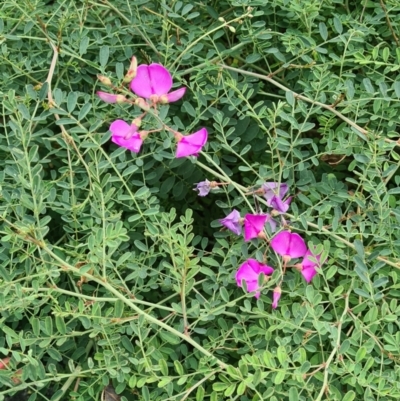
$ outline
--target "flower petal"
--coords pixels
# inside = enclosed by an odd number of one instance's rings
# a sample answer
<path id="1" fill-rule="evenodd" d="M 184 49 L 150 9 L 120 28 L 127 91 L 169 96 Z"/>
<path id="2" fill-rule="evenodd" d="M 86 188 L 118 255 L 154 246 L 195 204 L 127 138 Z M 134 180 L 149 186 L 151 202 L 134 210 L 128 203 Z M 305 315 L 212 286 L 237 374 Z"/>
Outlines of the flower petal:
<path id="1" fill-rule="evenodd" d="M 303 270 L 302 268 L 301 273 L 306 281 L 309 283 L 317 273 L 317 272 L 314 267 L 304 268 L 303 266 Z"/>
<path id="2" fill-rule="evenodd" d="M 115 136 L 113 135 L 111 139 L 114 143 L 120 146 L 132 151 L 132 152 L 137 153 L 139 152 L 142 145 L 143 141 L 140 136 L 139 133 L 134 133 L 130 138 L 126 139 L 122 136 Z"/>
<path id="3" fill-rule="evenodd" d="M 274 251 L 282 256 L 288 255 L 290 242 L 291 234 L 289 231 L 282 231 L 273 237 L 270 243 L 271 246 Z"/>
<path id="4" fill-rule="evenodd" d="M 269 202 L 271 207 L 275 210 L 280 213 L 286 213 L 289 208 L 290 203 L 292 198 L 290 196 L 287 200 L 283 201 L 282 200 L 280 197 L 275 195 L 275 196 L 272 197 Z"/>
<path id="5" fill-rule="evenodd" d="M 299 234 L 295 233 L 290 233 L 291 235 L 290 242 L 289 251 L 288 255 L 292 258 L 295 258 L 302 257 L 306 254 L 307 250 L 307 247 L 304 240 Z"/>
<path id="6" fill-rule="evenodd" d="M 202 197 L 204 197 L 208 195 L 211 189 L 210 182 L 211 181 L 206 180 L 198 183 L 197 182 L 196 189 L 197 191 L 198 189 L 198 195 Z"/>
<path id="7" fill-rule="evenodd" d="M 160 95 L 164 95 L 168 93 L 172 86 L 172 79 L 171 75 L 166 68 L 159 64 L 153 63 L 154 64 L 147 65 L 141 64 L 143 65 L 138 66 L 135 78 L 131 82 L 130 86 L 132 91 L 137 95 L 144 98 L 150 98 L 153 94 Z"/>
<path id="8" fill-rule="evenodd" d="M 271 267 L 267 265 L 263 264 L 259 262 L 255 259 L 249 259 L 248 262 L 254 271 L 259 274 L 262 273 L 266 274 L 264 275 L 269 275 L 273 273 L 274 271 L 275 270 Z"/>
<path id="9" fill-rule="evenodd" d="M 267 218 L 266 223 L 268 223 L 269 224 L 271 228 L 271 232 L 275 232 L 276 231 L 277 223 L 275 220 L 276 219 L 273 219 L 271 215 L 267 214 Z"/>
<path id="10" fill-rule="evenodd" d="M 227 215 L 224 219 L 220 219 L 219 222 L 224 226 L 237 235 L 240 235 L 242 230 L 240 223 L 240 214 L 235 208 L 231 213 Z"/>
<path id="11" fill-rule="evenodd" d="M 304 258 L 301 264 L 302 268 L 301 273 L 307 282 L 309 283 L 316 274 L 317 274 L 316 267 L 320 267 L 320 255 L 314 255 L 309 249 L 304 256 Z"/>
<path id="12" fill-rule="evenodd" d="M 242 280 L 245 280 L 247 284 L 250 281 L 256 281 L 257 283 L 259 273 L 255 271 L 254 270 L 250 262 L 253 261 L 257 263 L 259 262 L 253 259 L 249 259 L 241 265 L 237 271 L 235 276 L 237 284 L 237 285 L 241 287 Z"/>
<path id="13" fill-rule="evenodd" d="M 96 93 L 99 98 L 103 101 L 107 103 L 121 103 L 126 100 L 125 96 L 117 94 L 111 94 L 106 92 L 98 91 Z"/>
<path id="14" fill-rule="evenodd" d="M 281 291 L 280 287 L 278 287 L 274 289 L 273 293 L 273 297 L 272 308 L 275 309 L 277 308 L 279 300 L 281 296 Z"/>
<path id="15" fill-rule="evenodd" d="M 284 183 L 280 184 L 281 183 L 271 182 L 264 182 L 266 183 L 262 184 L 262 188 L 264 192 L 264 197 L 265 197 L 267 201 L 267 205 L 270 206 L 271 199 L 275 196 L 277 196 L 282 199 L 288 191 L 289 187 L 288 184 Z"/>
<path id="16" fill-rule="evenodd" d="M 132 91 L 137 95 L 144 98 L 150 98 L 150 96 L 154 94 L 153 91 L 149 73 L 148 66 L 143 64 L 138 66 L 135 78 L 131 82 L 130 86 Z"/>
<path id="17" fill-rule="evenodd" d="M 134 133 L 137 129 L 138 128 L 134 125 L 130 125 L 124 121 L 122 120 L 115 120 L 110 126 L 110 132 L 111 130 L 113 136 L 118 136 L 125 137 L 129 135 L 132 131 L 132 129 Z"/>
<path id="18" fill-rule="evenodd" d="M 153 63 L 148 66 L 149 73 L 153 91 L 153 94 L 159 95 L 163 95 L 168 93 L 172 86 L 172 77 L 168 70 L 163 66 L 157 63 Z"/>
<path id="19" fill-rule="evenodd" d="M 186 87 L 181 87 L 183 88 L 178 89 L 167 94 L 162 96 L 161 99 L 161 103 L 169 103 L 177 101 L 183 97 L 186 91 Z"/>
<path id="20" fill-rule="evenodd" d="M 263 264 L 254 259 L 250 258 L 240 266 L 235 275 L 236 281 L 238 286 L 242 288 L 242 280 L 246 281 L 247 292 L 251 292 L 256 291 L 255 297 L 259 299 L 260 293 L 258 290 L 258 278 L 260 273 L 264 273 L 266 275 L 272 274 L 274 270 L 272 267 Z"/>
<path id="21" fill-rule="evenodd" d="M 208 135 L 207 129 L 203 128 L 198 131 L 190 135 L 184 136 L 182 138 L 177 145 L 176 158 L 191 156 L 190 155 L 198 156 L 198 154 L 207 141 Z"/>
<path id="22" fill-rule="evenodd" d="M 266 215 L 258 215 L 246 214 L 244 222 L 245 240 L 246 242 L 252 240 L 250 239 L 256 238 L 263 229 L 268 216 Z"/>

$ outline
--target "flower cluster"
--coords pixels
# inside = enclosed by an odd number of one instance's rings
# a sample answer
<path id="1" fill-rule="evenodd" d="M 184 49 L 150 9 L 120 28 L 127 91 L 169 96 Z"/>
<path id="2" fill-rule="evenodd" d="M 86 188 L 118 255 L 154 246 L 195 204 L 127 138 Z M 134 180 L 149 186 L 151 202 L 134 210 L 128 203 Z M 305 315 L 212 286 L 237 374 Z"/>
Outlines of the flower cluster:
<path id="1" fill-rule="evenodd" d="M 186 91 L 185 87 L 172 91 L 171 90 L 173 83 L 172 77 L 169 71 L 162 65 L 155 63 L 148 65 L 143 64 L 138 66 L 136 57 L 133 57 L 128 71 L 123 80 L 123 84 L 128 84 L 130 89 L 137 97 L 132 100 L 128 99 L 124 94 L 117 94 L 98 91 L 97 94 L 100 99 L 107 103 L 129 103 L 137 106 L 143 110 L 142 114 L 134 119 L 131 124 L 128 123 L 123 120 L 116 120 L 110 124 L 111 138 L 112 142 L 133 152 L 138 153 L 145 139 L 150 133 L 159 131 L 162 129 L 157 129 L 150 131 L 140 130 L 144 117 L 149 113 L 157 119 L 157 106 L 160 104 L 165 104 L 177 101 L 183 97 Z M 159 121 L 163 125 L 163 129 L 170 131 L 174 136 L 177 142 L 176 158 L 180 157 L 197 156 L 207 142 L 208 136 L 207 130 L 203 128 L 192 134 L 188 135 L 183 135 Z M 123 91 L 124 87 L 114 87 L 110 79 L 100 75 L 98 78 L 103 85 L 110 87 L 117 91 Z"/>
<path id="2" fill-rule="evenodd" d="M 286 183 L 266 182 L 256 191 L 252 192 L 265 197 L 267 206 L 271 208 L 270 213 L 247 214 L 242 218 L 239 211 L 235 209 L 224 218 L 219 220 L 223 226 L 237 235 L 241 235 L 244 227 L 244 238 L 246 242 L 257 238 L 268 242 L 265 228 L 268 223 L 270 232 L 276 232 L 279 222 L 273 218 L 284 213 L 289 209 L 292 197 L 286 197 L 289 187 Z M 289 262 L 293 259 L 303 258 L 301 262 L 290 266 L 300 271 L 305 280 L 309 283 L 317 273 L 317 268 L 321 267 L 321 255 L 317 255 L 307 248 L 305 241 L 299 234 L 283 229 L 269 241 L 269 245 L 276 253 L 282 257 L 283 269 L 279 283 L 273 291 L 273 298 L 272 307 L 276 309 L 282 292 L 281 285 Z M 238 269 L 235 276 L 237 285 L 241 287 L 246 283 L 247 292 L 255 292 L 256 299 L 260 297 L 259 276 L 264 273 L 264 282 L 268 281 L 269 277 L 275 270 L 271 267 L 261 263 L 254 259 L 247 259 Z M 200 196 L 206 196 L 211 189 L 222 184 L 212 183 L 207 180 L 196 185 Z M 282 216 L 284 228 L 286 224 Z"/>

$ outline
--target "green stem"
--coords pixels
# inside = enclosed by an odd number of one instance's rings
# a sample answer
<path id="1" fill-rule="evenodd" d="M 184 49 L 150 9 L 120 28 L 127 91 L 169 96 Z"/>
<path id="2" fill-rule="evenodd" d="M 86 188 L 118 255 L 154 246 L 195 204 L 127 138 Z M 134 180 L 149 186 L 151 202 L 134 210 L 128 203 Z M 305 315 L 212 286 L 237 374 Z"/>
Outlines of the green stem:
<path id="1" fill-rule="evenodd" d="M 90 280 L 96 282 L 118 298 L 138 314 L 143 316 L 148 322 L 156 325 L 171 333 L 187 342 L 202 353 L 216 362 L 222 369 L 226 369 L 227 365 L 191 338 L 182 333 L 140 309 L 134 302 L 126 298 L 117 290 L 113 286 L 99 278 L 87 273 L 82 272 L 77 268 L 69 264 L 56 254 L 46 245 L 44 241 L 39 241 L 32 237 L 21 235 L 22 239 L 33 243 L 38 246 L 61 265 L 63 270 L 67 270 L 81 276 L 87 277 Z"/>

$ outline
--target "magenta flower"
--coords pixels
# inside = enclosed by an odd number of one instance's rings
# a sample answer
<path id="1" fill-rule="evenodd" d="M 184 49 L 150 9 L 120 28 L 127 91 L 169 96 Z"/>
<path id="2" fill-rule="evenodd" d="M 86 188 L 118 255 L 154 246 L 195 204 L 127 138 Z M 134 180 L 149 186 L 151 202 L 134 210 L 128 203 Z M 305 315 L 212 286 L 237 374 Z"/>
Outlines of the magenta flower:
<path id="1" fill-rule="evenodd" d="M 185 136 L 180 134 L 176 134 L 175 136 L 178 142 L 177 147 L 176 156 L 177 158 L 190 156 L 192 155 L 197 157 L 199 152 L 201 151 L 203 146 L 207 143 L 208 133 L 204 127 L 198 131 L 190 135 Z"/>
<path id="2" fill-rule="evenodd" d="M 122 120 L 115 120 L 110 126 L 110 130 L 112 134 L 111 140 L 116 144 L 129 150 L 133 152 L 138 153 L 140 150 L 143 140 L 141 136 L 137 131 L 138 127 L 134 124 L 129 125 L 129 124 Z"/>
<path id="3" fill-rule="evenodd" d="M 126 101 L 127 100 L 126 97 L 122 95 L 112 94 L 100 91 L 97 91 L 96 93 L 98 97 L 102 100 L 107 103 L 122 103 Z"/>
<path id="4" fill-rule="evenodd" d="M 258 278 L 261 273 L 263 273 L 266 275 L 271 275 L 274 270 L 272 267 L 262 264 L 254 259 L 249 259 L 241 265 L 237 271 L 235 276 L 238 287 L 242 287 L 242 279 L 246 282 L 247 291 L 250 292 L 256 291 L 255 297 L 258 299 L 260 294 L 258 283 Z"/>
<path id="5" fill-rule="evenodd" d="M 254 214 L 246 214 L 244 220 L 244 230 L 245 234 L 244 234 L 246 242 L 251 240 L 251 239 L 259 237 L 260 238 L 265 238 L 264 230 L 264 226 L 267 220 L 271 220 L 270 223 L 273 229 L 273 221 L 276 224 L 272 219 L 270 215 L 266 214 L 252 215 Z"/>
<path id="6" fill-rule="evenodd" d="M 220 219 L 219 222 L 224 226 L 237 235 L 240 235 L 242 230 L 240 222 L 241 221 L 241 217 L 239 212 L 235 209 L 223 219 Z"/>
<path id="7" fill-rule="evenodd" d="M 281 296 L 281 289 L 280 287 L 276 287 L 273 291 L 273 297 L 272 308 L 275 309 L 277 308 L 279 300 Z"/>
<path id="8" fill-rule="evenodd" d="M 304 256 L 303 260 L 299 266 L 301 269 L 301 273 L 306 281 L 309 283 L 317 273 L 316 267 L 321 267 L 320 260 L 321 255 L 314 255 L 309 249 Z"/>
<path id="9" fill-rule="evenodd" d="M 159 64 L 153 63 L 154 64 L 146 65 L 142 64 L 137 67 L 136 75 L 131 82 L 131 90 L 137 95 L 146 99 L 150 99 L 155 103 L 159 102 L 162 103 L 170 103 L 179 100 L 185 94 L 186 88 L 181 88 L 170 93 L 168 93 L 172 87 L 172 76 L 166 68 Z"/>
<path id="10" fill-rule="evenodd" d="M 307 253 L 307 248 L 305 242 L 299 234 L 288 231 L 282 231 L 273 237 L 270 244 L 274 251 L 282 256 L 284 260 L 289 261 L 293 258 L 303 257 Z"/>

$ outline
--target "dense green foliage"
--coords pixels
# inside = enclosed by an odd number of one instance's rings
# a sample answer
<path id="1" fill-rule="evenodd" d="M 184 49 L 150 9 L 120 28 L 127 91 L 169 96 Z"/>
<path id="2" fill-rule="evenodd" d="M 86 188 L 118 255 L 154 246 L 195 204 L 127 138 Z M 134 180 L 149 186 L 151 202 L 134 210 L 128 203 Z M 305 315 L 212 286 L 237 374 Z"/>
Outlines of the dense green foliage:
<path id="1" fill-rule="evenodd" d="M 124 400 L 162 401 L 171 400 L 290 400 L 394 400 L 400 398 L 399 270 L 400 266 L 399 132 L 400 120 L 400 6 L 398 0 L 231 0 L 192 2 L 187 0 L 4 0 L 0 5 L 0 233 L 0 358 L 12 357 L 5 369 L 0 369 L 0 400 L 26 389 L 32 400 L 98 400 L 109 383 Z M 326 254 L 329 259 L 309 286 L 296 271 L 287 271 L 278 310 L 270 310 L 275 274 L 258 300 L 238 287 L 233 277 L 238 265 L 250 256 L 262 260 L 266 244 L 259 240 L 248 242 L 222 229 L 218 220 L 235 208 L 245 213 L 266 205 L 263 198 L 244 195 L 250 189 L 267 181 L 287 181 L 294 198 L 287 218 L 291 227 Z M 133 119 L 141 110 L 125 105 L 109 105 L 96 98 L 95 91 L 104 89 L 95 76 L 102 73 L 116 82 L 122 80 L 133 54 L 142 63 L 158 62 L 170 69 L 177 87 L 188 86 L 182 101 L 161 107 L 160 114 L 165 123 L 185 134 L 203 126 L 209 130 L 209 142 L 199 158 L 175 159 L 173 142 L 167 132 L 150 135 L 138 156 L 110 143 L 109 123 L 117 118 Z M 194 184 L 205 179 L 231 183 L 202 198 L 193 190 Z M 279 270 L 282 262 L 272 255 L 268 262 Z"/>

